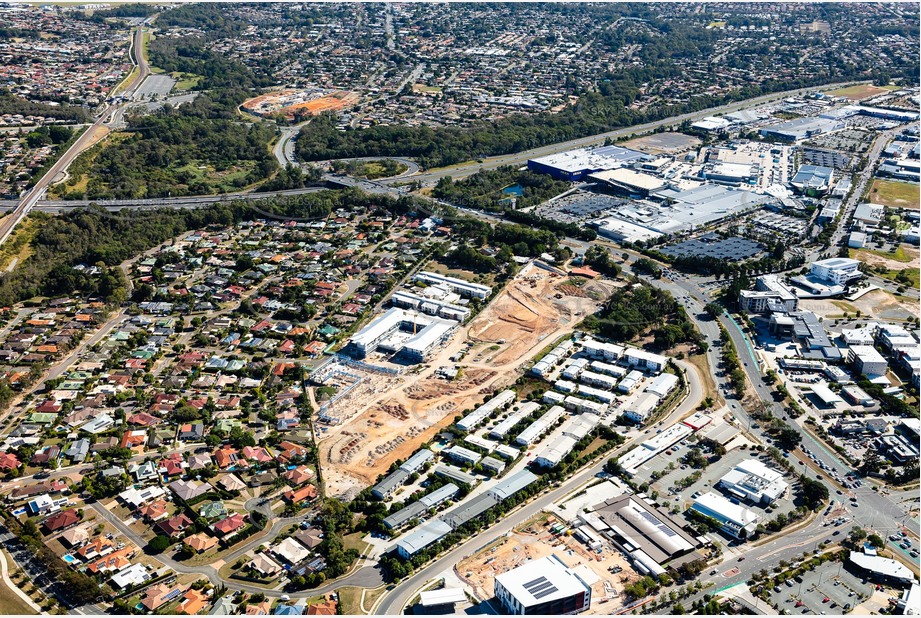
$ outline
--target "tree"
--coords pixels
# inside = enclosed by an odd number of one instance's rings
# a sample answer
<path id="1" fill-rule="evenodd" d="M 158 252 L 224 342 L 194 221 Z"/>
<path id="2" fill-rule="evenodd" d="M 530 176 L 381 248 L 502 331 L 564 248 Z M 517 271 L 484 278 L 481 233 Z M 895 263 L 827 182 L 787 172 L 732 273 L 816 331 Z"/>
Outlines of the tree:
<path id="1" fill-rule="evenodd" d="M 164 535 L 158 535 L 148 542 L 148 551 L 152 554 L 160 554 L 170 547 L 172 543 L 171 539 Z"/>
<path id="2" fill-rule="evenodd" d="M 799 431 L 785 424 L 778 434 L 778 441 L 786 450 L 791 450 L 797 446 L 801 442 L 802 437 Z"/>
<path id="3" fill-rule="evenodd" d="M 848 538 L 852 543 L 857 544 L 861 541 L 867 538 L 868 534 L 865 530 L 859 527 L 855 526 L 850 532 Z"/>
<path id="4" fill-rule="evenodd" d="M 677 615 L 682 615 L 687 613 L 685 607 L 680 603 L 676 603 L 672 608 L 671 613 Z"/>
<path id="5" fill-rule="evenodd" d="M 705 305 L 704 309 L 707 314 L 711 317 L 715 319 L 723 313 L 723 309 L 722 306 L 715 302 L 710 302 Z"/>

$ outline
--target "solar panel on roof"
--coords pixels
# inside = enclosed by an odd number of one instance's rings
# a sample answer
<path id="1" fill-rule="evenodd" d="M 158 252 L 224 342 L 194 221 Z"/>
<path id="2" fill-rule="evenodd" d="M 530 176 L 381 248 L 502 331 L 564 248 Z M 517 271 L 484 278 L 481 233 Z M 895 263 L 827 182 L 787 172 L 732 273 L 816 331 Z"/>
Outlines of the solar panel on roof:
<path id="1" fill-rule="evenodd" d="M 557 587 L 545 577 L 541 575 L 541 577 L 526 583 L 523 586 L 528 592 L 538 600 L 542 598 L 558 591 Z"/>

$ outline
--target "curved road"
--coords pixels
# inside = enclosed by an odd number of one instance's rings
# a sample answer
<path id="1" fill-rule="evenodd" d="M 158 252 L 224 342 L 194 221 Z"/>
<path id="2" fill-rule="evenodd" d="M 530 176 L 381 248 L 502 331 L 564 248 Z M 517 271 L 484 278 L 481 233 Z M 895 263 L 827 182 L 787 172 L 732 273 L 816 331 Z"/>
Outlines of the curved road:
<path id="1" fill-rule="evenodd" d="M 109 132 L 107 124 L 119 111 L 125 103 L 111 107 L 106 107 L 101 114 L 47 171 L 19 202 L 12 213 L 0 220 L 0 245 L 6 240 L 15 228 L 33 208 L 55 178 L 64 173 L 72 162 L 79 154 L 105 137 Z M 123 93 L 133 93 L 140 85 L 150 72 L 144 53 L 136 53 L 143 48 L 143 27 L 139 26 L 136 30 L 129 51 L 129 57 L 133 65 L 139 68 L 137 76 L 128 84 Z M 126 96 L 126 100 L 130 100 L 131 96 Z"/>

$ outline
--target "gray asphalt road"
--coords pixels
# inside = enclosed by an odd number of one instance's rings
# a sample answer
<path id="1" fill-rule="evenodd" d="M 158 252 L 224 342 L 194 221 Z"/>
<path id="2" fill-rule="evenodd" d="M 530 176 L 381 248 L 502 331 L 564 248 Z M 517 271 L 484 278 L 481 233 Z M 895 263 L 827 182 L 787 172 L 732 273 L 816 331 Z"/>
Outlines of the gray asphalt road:
<path id="1" fill-rule="evenodd" d="M 529 159 L 574 149 L 600 144 L 609 139 L 618 139 L 634 134 L 648 133 L 659 127 L 677 125 L 687 120 L 696 120 L 716 114 L 726 113 L 817 90 L 817 87 L 797 89 L 766 95 L 735 103 L 729 104 L 648 123 L 618 129 L 595 135 L 559 143 L 512 154 L 485 158 L 475 162 L 461 164 L 447 168 L 435 169 L 415 175 L 411 178 L 427 185 L 436 182 L 442 177 L 463 178 L 485 169 L 493 169 L 507 165 L 523 165 Z M 824 90 L 834 89 L 855 82 L 848 82 L 820 87 Z M 395 182 L 394 180 L 382 180 L 383 185 Z"/>

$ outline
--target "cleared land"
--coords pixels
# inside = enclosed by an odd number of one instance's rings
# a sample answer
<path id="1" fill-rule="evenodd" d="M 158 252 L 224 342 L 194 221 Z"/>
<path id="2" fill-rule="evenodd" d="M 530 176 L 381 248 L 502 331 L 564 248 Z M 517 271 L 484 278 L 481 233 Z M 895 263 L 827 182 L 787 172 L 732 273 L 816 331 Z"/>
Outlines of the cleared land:
<path id="1" fill-rule="evenodd" d="M 531 561 L 554 554 L 570 567 L 583 574 L 588 581 L 592 581 L 592 601 L 589 613 L 595 614 L 604 613 L 604 604 L 620 595 L 625 587 L 640 578 L 619 553 L 608 550 L 601 555 L 591 552 L 571 536 L 550 534 L 549 527 L 559 521 L 552 516 L 539 523 L 535 523 L 492 544 L 479 553 L 459 562 L 455 569 L 458 576 L 473 588 L 475 595 L 481 599 L 493 598 L 495 576 Z M 619 567 L 624 570 L 615 575 L 608 571 L 608 567 Z"/>
<path id="2" fill-rule="evenodd" d="M 531 265 L 523 269 L 515 279 L 508 284 L 501 294 L 471 322 L 469 330 L 470 341 L 491 343 L 500 346 L 495 354 L 486 359 L 498 365 L 503 365 L 525 357 L 527 353 L 547 339 L 552 340 L 562 334 L 585 316 L 597 310 L 598 302 L 591 297 L 604 298 L 612 292 L 611 285 L 593 281 L 586 283 L 582 289 L 575 291 L 568 284 L 568 279 Z"/>
<path id="3" fill-rule="evenodd" d="M 802 309 L 812 311 L 821 317 L 828 318 L 842 317 L 845 312 L 855 315 L 858 309 L 861 313 L 861 319 L 872 320 L 904 320 L 915 315 L 916 309 L 910 302 L 905 302 L 884 290 L 875 290 L 854 301 L 836 301 L 801 299 L 800 304 Z"/>
<path id="4" fill-rule="evenodd" d="M 374 482 L 397 459 L 405 459 L 426 442 L 431 440 L 459 414 L 482 403 L 490 393 L 515 381 L 519 375 L 519 369 L 550 342 L 571 331 L 585 314 L 596 311 L 602 299 L 610 293 L 611 283 L 588 282 L 598 300 L 585 296 L 569 296 L 555 290 L 568 279 L 530 265 L 524 268 L 468 326 L 459 328 L 449 342 L 426 363 L 404 368 L 401 376 L 387 376 L 350 368 L 349 372 L 364 379 L 330 407 L 328 414 L 339 419 L 339 424 L 322 427 L 319 450 L 328 496 L 350 497 Z M 456 380 L 448 381 L 434 376 L 437 368 L 455 364 L 462 372 Z M 450 358 L 468 347 L 468 343 L 479 344 L 459 362 L 451 363 Z"/>
<path id="5" fill-rule="evenodd" d="M 897 88 L 892 86 L 880 87 L 870 84 L 861 84 L 847 87 L 825 93 L 830 95 L 842 97 L 857 101 L 881 94 Z"/>
<path id="6" fill-rule="evenodd" d="M 621 146 L 653 154 L 670 154 L 684 151 L 695 148 L 701 144 L 701 140 L 697 137 L 671 132 L 663 132 L 639 137 L 622 143 Z"/>
<path id="7" fill-rule="evenodd" d="M 891 269 L 900 269 L 906 266 L 918 266 L 919 254 L 918 250 L 906 244 L 901 244 L 893 254 L 888 252 L 864 249 L 854 250 L 850 252 L 852 258 L 857 259 L 873 266 L 882 266 Z"/>
<path id="8" fill-rule="evenodd" d="M 921 186 L 905 182 L 877 179 L 873 183 L 868 199 L 871 202 L 891 207 L 912 209 L 916 210 L 921 208 Z"/>

